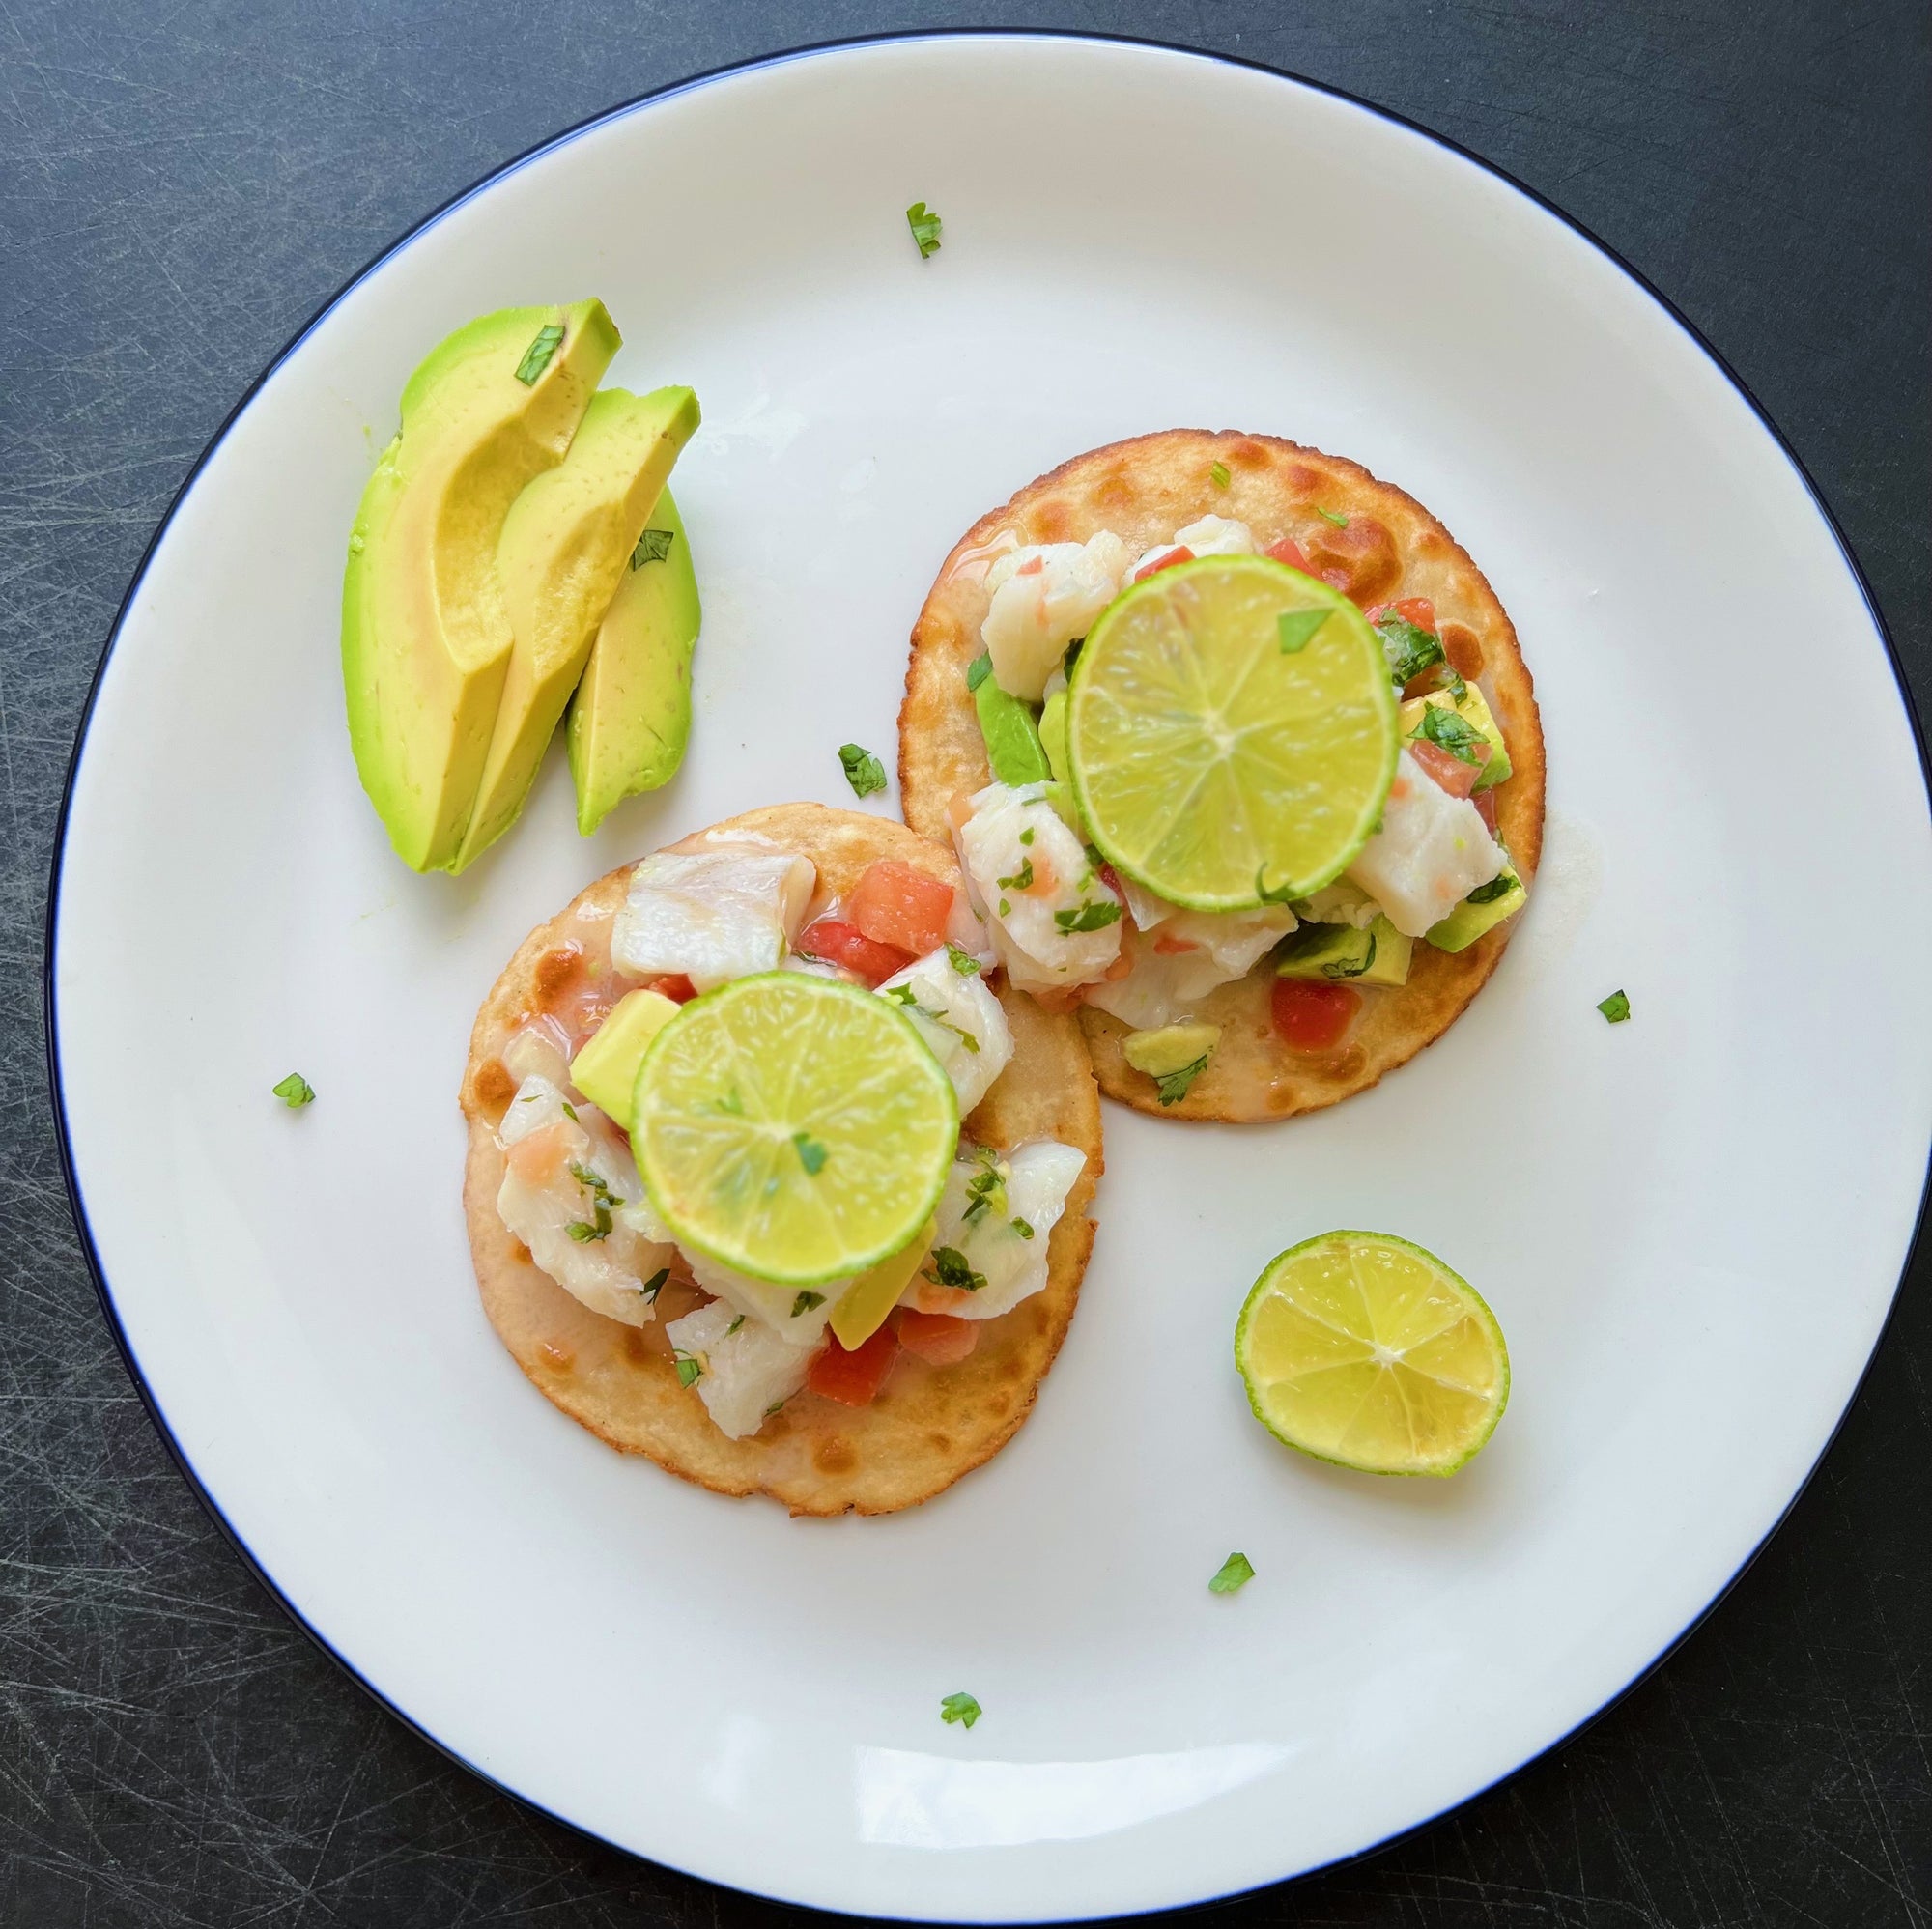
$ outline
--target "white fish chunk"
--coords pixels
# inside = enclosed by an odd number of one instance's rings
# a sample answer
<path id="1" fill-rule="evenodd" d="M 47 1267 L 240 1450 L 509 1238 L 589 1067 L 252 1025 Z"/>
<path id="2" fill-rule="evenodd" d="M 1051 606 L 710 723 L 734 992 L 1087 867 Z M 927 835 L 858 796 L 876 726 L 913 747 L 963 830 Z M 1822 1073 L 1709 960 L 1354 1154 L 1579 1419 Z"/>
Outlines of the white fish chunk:
<path id="1" fill-rule="evenodd" d="M 785 956 L 816 884 L 815 867 L 808 858 L 755 846 L 721 844 L 697 852 L 660 852 L 641 861 L 632 871 L 625 903 L 613 921 L 611 953 L 617 968 L 634 977 L 683 973 L 698 991 L 709 990 L 738 977 L 778 968 Z"/>
<path id="2" fill-rule="evenodd" d="M 1378 834 L 1370 838 L 1347 876 L 1379 902 L 1395 928 L 1410 937 L 1421 937 L 1472 891 L 1497 877 L 1508 860 L 1471 802 L 1449 795 L 1403 750 Z"/>
<path id="3" fill-rule="evenodd" d="M 980 634 L 1000 688 L 1034 704 L 1041 701 L 1047 678 L 1060 667 L 1069 643 L 1085 635 L 1117 593 L 1130 555 L 1121 538 L 1103 529 L 1084 544 L 1069 543 L 1025 547 L 1002 555 L 992 564 L 986 580 L 993 596 Z"/>
<path id="4" fill-rule="evenodd" d="M 922 1311 L 973 1319 L 995 1319 L 1043 1288 L 1047 1278 L 1049 1234 L 1064 1213 L 1066 1197 L 1086 1164 L 1085 1153 L 1051 1139 L 1029 1141 L 1001 1155 L 988 1149 L 963 1149 L 950 1174 L 940 1206 L 933 1248 L 900 1301 Z M 979 1286 L 949 1285 L 947 1277 L 980 1280 Z"/>
<path id="5" fill-rule="evenodd" d="M 975 1108 L 1014 1055 L 1010 1028 L 997 997 L 980 974 L 955 971 L 944 948 L 922 958 L 877 986 L 877 993 L 900 1005 L 953 1082 L 962 1119 Z"/>
<path id="6" fill-rule="evenodd" d="M 797 1393 L 804 1384 L 809 1366 L 818 1345 L 795 1346 L 768 1327 L 734 1311 L 727 1302 L 717 1299 L 667 1324 L 666 1331 L 680 1360 L 694 1362 L 698 1370 L 692 1385 L 715 1424 L 728 1438 L 737 1439 L 755 1433 L 773 1409 Z"/>
<path id="7" fill-rule="evenodd" d="M 1283 936 L 1296 928 L 1297 920 L 1288 907 L 1268 905 L 1250 911 L 1212 913 L 1175 910 L 1157 926 L 1155 937 L 1136 939 L 1133 967 L 1123 978 L 1090 987 L 1085 1000 L 1137 1029 L 1156 1029 L 1187 1014 L 1217 986 L 1244 976 Z"/>
<path id="8" fill-rule="evenodd" d="M 497 1132 L 506 1164 L 497 1198 L 497 1210 L 507 1230 L 529 1250 L 533 1262 L 590 1310 L 632 1326 L 654 1320 L 656 1292 L 676 1250 L 636 1216 L 644 1192 L 629 1155 L 606 1116 L 583 1100 L 567 1101 L 557 1084 L 537 1074 L 525 1077 Z"/>
<path id="9" fill-rule="evenodd" d="M 991 923 L 995 947 L 1014 985 L 1029 990 L 1063 988 L 1100 979 L 1120 953 L 1119 897 L 1097 877 L 1082 841 L 1046 800 L 1044 785 L 1009 786 L 994 782 L 969 799 L 969 814 L 955 831 L 955 843 L 976 902 Z"/>

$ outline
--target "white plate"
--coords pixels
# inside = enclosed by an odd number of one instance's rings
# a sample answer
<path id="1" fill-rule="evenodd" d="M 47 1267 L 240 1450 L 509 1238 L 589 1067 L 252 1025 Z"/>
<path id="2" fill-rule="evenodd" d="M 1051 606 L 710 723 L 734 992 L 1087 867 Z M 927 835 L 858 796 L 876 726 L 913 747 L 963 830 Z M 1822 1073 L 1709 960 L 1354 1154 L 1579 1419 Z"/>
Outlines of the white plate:
<path id="1" fill-rule="evenodd" d="M 1932 1106 L 1927 799 L 1901 694 L 1854 571 L 1776 439 L 1681 323 L 1591 242 L 1507 182 L 1419 132 L 1332 95 L 1240 66 L 1115 43 L 958 37 L 869 44 L 755 67 L 663 96 L 568 135 L 447 210 L 352 286 L 274 366 L 195 474 L 132 590 L 97 693 L 68 801 L 53 958 L 59 1087 L 84 1225 L 130 1362 L 194 1478 L 292 1610 L 389 1704 L 478 1772 L 612 1843 L 724 1883 L 827 1908 L 976 1921 L 1143 1910 L 1237 1890 L 1356 1853 L 1482 1790 L 1589 1718 L 1690 1627 L 1774 1526 L 1833 1432 L 1884 1321 L 1918 1210 Z M 1078 1320 L 1033 1420 L 994 1463 L 910 1516 L 815 1525 L 708 1495 L 605 1449 L 529 1390 L 481 1318 L 462 1233 L 457 1086 L 473 1007 L 525 930 L 609 865 L 743 807 L 802 796 L 849 803 L 835 750 L 854 738 L 890 755 L 908 624 L 946 548 L 989 503 L 1076 450 L 1174 424 L 1266 429 L 1358 458 L 1435 507 L 1483 564 L 1521 631 L 1551 747 L 1548 857 L 1523 930 L 1471 1013 L 1419 1062 L 1344 1108 L 1275 1128 L 1183 1129 L 1110 1108 L 1100 1236 Z M 675 783 L 579 842 L 559 759 L 513 837 L 461 881 L 405 873 L 356 786 L 341 717 L 335 625 L 344 533 L 412 363 L 472 312 L 594 292 L 628 331 L 612 381 L 695 383 L 708 421 L 677 473 L 706 599 L 693 753 Z M 1481 1286 L 1510 1335 L 1516 1393 L 1493 1445 L 1451 1484 L 1377 1484 L 1284 1453 L 1248 1417 L 1228 1352 L 1235 1308 L 1272 1253 L 1335 1225 L 1387 1227 L 1437 1250 Z M 944 250 L 922 263 L 900 211 L 923 197 L 945 215 Z M 1260 1575 L 1234 1600 L 1205 1587 L 1234 1546 Z M 965 1688 L 987 1711 L 972 1732 L 940 1724 L 939 1697 Z M 293 1116 L 267 1090 L 295 1067 L 320 1097 Z M 1635 1018 L 1611 1029 L 1592 1007 L 1622 985 Z"/>

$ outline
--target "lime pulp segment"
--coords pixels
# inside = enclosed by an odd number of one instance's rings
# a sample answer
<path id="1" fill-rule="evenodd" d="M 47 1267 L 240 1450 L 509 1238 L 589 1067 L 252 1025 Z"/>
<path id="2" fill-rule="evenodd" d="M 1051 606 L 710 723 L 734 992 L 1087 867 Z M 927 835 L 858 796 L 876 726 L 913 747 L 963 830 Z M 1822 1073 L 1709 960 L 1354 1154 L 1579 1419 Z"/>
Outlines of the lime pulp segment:
<path id="1" fill-rule="evenodd" d="M 1285 1443 L 1312 1456 L 1374 1473 L 1447 1475 L 1463 1465 L 1487 1442 L 1507 1402 L 1510 1379 L 1507 1348 L 1495 1319 L 1479 1294 L 1432 1254 L 1391 1234 L 1337 1231 L 1298 1244 L 1272 1261 L 1252 1290 L 1237 1320 L 1235 1354 L 1255 1414 Z"/>
<path id="2" fill-rule="evenodd" d="M 1076 803 L 1098 849 L 1121 870 L 1170 901 L 1200 910 L 1235 910 L 1309 894 L 1338 877 L 1357 856 L 1380 817 L 1399 756 L 1395 699 L 1380 640 L 1357 607 L 1327 585 L 1264 556 L 1213 556 L 1161 571 L 1118 597 L 1092 629 L 1070 675 L 1065 736 Z M 1312 631 L 1301 617 L 1326 611 Z"/>
<path id="3" fill-rule="evenodd" d="M 633 1150 L 653 1205 L 678 1242 L 746 1275 L 780 1285 L 809 1287 L 862 1272 L 908 1245 L 935 1209 L 956 1149 L 959 1114 L 952 1082 L 904 1014 L 893 1004 L 851 985 L 799 973 L 775 972 L 739 979 L 688 1004 L 653 1039 L 638 1070 L 633 1098 Z"/>

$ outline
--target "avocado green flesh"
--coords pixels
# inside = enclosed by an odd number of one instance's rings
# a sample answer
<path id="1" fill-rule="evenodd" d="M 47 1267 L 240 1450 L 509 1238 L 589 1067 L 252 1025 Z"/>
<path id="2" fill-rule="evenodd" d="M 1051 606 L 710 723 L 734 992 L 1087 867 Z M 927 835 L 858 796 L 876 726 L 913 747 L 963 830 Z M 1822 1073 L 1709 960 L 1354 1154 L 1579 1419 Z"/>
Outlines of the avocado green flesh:
<path id="1" fill-rule="evenodd" d="M 517 498 L 503 524 L 496 559 L 515 639 L 473 812 L 453 868 L 461 871 L 516 821 L 560 716 L 582 675 L 601 621 L 622 580 L 673 465 L 700 419 L 696 398 L 689 387 L 666 387 L 640 397 L 617 388 L 594 395 L 562 463 L 533 480 Z"/>
<path id="2" fill-rule="evenodd" d="M 578 829 L 587 837 L 623 798 L 659 787 L 668 781 L 682 762 L 691 729 L 691 664 L 701 622 L 701 607 L 687 536 L 670 491 L 664 489 L 644 527 L 666 532 L 672 538 L 667 554 L 626 570 L 592 642 L 589 658 L 569 708 L 566 742 L 576 794 Z"/>
<path id="3" fill-rule="evenodd" d="M 1398 931 L 1386 918 L 1378 915 L 1367 929 L 1336 924 L 1302 924 L 1277 967 L 1277 976 L 1293 979 L 1347 981 L 1365 985 L 1396 987 L 1407 982 L 1414 941 Z"/>
<path id="4" fill-rule="evenodd" d="M 1065 720 L 1067 697 L 1065 689 L 1055 692 L 1046 698 L 1037 725 L 1040 742 L 1056 780 L 1065 781 L 1068 768 Z"/>
<path id="5" fill-rule="evenodd" d="M 446 338 L 415 370 L 404 392 L 401 427 L 366 486 L 352 533 L 343 589 L 342 656 L 350 733 L 360 778 L 401 859 L 418 871 L 454 866 L 476 798 L 514 646 L 511 619 L 497 569 L 497 542 L 512 506 L 528 483 L 560 462 L 621 337 L 600 301 L 503 310 L 481 318 Z M 515 372 L 544 326 L 560 326 L 564 334 L 542 372 L 526 384 Z"/>
<path id="6" fill-rule="evenodd" d="M 977 713 L 993 775 L 1000 782 L 1016 786 L 1052 780 L 1053 774 L 1030 706 L 1001 688 L 994 676 L 984 676 L 974 693 Z"/>
<path id="7" fill-rule="evenodd" d="M 1449 952 L 1461 951 L 1521 908 L 1526 896 L 1518 875 L 1511 867 L 1500 874 L 1511 882 L 1512 889 L 1481 904 L 1464 900 L 1443 920 L 1426 933 L 1426 941 L 1439 950 Z"/>
<path id="8" fill-rule="evenodd" d="M 1459 698 L 1447 691 L 1435 692 L 1404 703 L 1399 710 L 1398 729 L 1405 743 L 1416 736 L 1426 707 L 1449 707 L 1485 737 L 1490 746 L 1490 755 L 1485 759 L 1473 789 L 1479 791 L 1492 788 L 1512 776 L 1513 768 L 1503 734 L 1479 689 L 1470 683 Z"/>

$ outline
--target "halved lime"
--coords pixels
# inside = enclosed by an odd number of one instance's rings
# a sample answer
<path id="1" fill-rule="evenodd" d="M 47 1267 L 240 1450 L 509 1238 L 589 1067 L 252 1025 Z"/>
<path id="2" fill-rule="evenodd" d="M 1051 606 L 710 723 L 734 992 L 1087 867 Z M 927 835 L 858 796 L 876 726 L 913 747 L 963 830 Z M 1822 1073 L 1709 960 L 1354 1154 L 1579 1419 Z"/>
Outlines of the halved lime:
<path id="1" fill-rule="evenodd" d="M 633 1094 L 633 1150 L 653 1205 L 678 1242 L 739 1272 L 772 1283 L 808 1288 L 865 1271 L 908 1245 L 936 1207 L 956 1149 L 959 1116 L 952 1083 L 898 1006 L 854 986 L 801 973 L 778 972 L 744 977 L 688 1004 L 653 1039 L 639 1068 Z"/>
<path id="2" fill-rule="evenodd" d="M 1420 1246 L 1388 1234 L 1339 1230 L 1303 1242 L 1271 1261 L 1250 1292 L 1237 1321 L 1234 1352 L 1255 1414 L 1279 1439 L 1314 1457 L 1373 1473 L 1446 1475 L 1458 1470 L 1487 1442 L 1507 1403 L 1511 1376 L 1504 1338 L 1487 1304 L 1466 1282 Z"/>
<path id="3" fill-rule="evenodd" d="M 1334 881 L 1355 858 L 1379 818 L 1397 764 L 1396 701 L 1381 642 L 1358 608 L 1325 584 L 1263 555 L 1210 557 L 1161 571 L 1118 597 L 1094 626 L 1071 672 L 1065 741 L 1076 803 L 1096 846 L 1120 870 L 1174 903 L 1200 910 L 1233 910 L 1307 894 Z"/>

